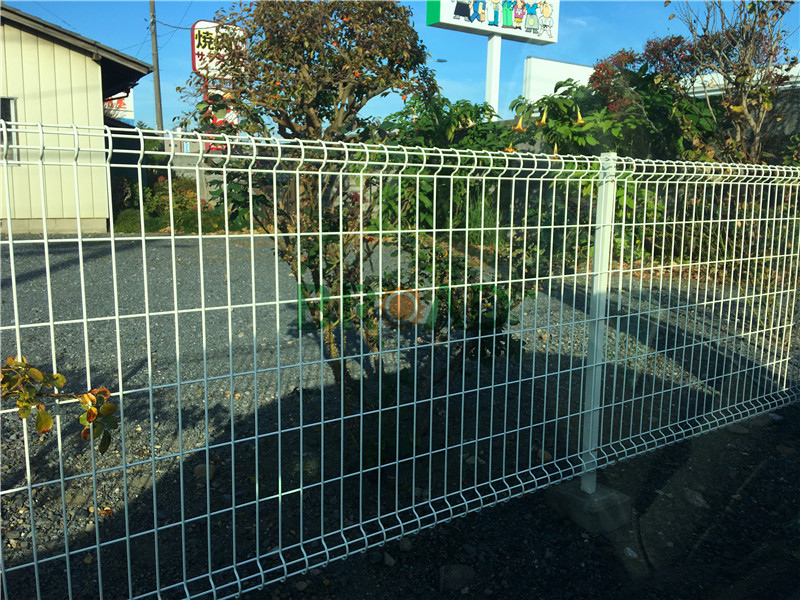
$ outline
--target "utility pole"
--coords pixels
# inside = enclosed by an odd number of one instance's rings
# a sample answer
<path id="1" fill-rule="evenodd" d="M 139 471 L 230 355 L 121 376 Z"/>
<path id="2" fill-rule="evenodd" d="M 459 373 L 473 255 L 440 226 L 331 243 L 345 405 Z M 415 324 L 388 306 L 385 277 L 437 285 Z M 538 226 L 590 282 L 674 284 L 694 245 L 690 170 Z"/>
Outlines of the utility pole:
<path id="1" fill-rule="evenodd" d="M 154 82 L 156 125 L 158 130 L 163 130 L 162 107 L 161 101 L 160 78 L 158 54 L 158 48 L 156 28 L 155 5 L 155 0 L 150 0 L 150 24 L 152 53 Z"/>

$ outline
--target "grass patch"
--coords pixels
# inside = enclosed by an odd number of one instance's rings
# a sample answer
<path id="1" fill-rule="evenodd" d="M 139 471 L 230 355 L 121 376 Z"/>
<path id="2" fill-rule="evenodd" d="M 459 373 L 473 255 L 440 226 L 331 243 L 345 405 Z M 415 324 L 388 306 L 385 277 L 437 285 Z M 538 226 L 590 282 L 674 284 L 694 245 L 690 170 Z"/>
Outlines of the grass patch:
<path id="1" fill-rule="evenodd" d="M 140 234 L 142 230 L 140 211 L 132 208 L 121 210 L 114 223 L 115 232 L 119 234 Z M 175 233 L 184 234 L 198 233 L 198 219 L 196 210 L 174 210 Z M 202 230 L 204 234 L 224 230 L 225 224 L 224 215 L 215 211 L 203 211 L 201 214 Z M 144 215 L 144 233 L 151 233 L 161 232 L 168 229 L 170 223 L 169 214 Z"/>

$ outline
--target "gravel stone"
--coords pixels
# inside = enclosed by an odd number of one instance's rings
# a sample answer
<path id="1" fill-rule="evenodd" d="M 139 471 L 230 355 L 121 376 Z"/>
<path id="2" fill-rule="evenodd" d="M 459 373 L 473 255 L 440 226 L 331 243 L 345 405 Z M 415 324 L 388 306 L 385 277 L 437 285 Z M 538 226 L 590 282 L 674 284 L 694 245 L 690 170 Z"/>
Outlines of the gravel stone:
<path id="1" fill-rule="evenodd" d="M 469 586 L 476 580 L 476 576 L 475 572 L 471 567 L 461 564 L 451 564 L 440 567 L 439 586 L 440 593 L 451 591 L 456 591 Z"/>

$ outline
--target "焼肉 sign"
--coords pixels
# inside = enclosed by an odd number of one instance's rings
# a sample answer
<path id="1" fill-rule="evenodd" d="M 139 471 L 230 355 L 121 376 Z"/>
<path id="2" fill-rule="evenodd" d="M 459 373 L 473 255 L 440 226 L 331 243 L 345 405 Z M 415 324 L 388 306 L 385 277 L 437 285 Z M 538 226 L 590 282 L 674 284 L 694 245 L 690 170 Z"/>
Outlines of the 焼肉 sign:
<path id="1" fill-rule="evenodd" d="M 223 27 L 216 22 L 201 20 L 193 24 L 191 29 L 192 45 L 192 70 L 209 79 L 221 78 L 221 66 L 225 63 L 225 56 L 215 44 L 216 39 Z M 241 29 L 235 27 L 228 27 L 227 31 L 233 35 L 245 36 Z"/>
<path id="2" fill-rule="evenodd" d="M 426 25 L 488 36 L 499 35 L 503 38 L 537 44 L 556 43 L 558 36 L 559 0 L 543 0 L 539 1 L 527 0 L 428 0 Z"/>
<path id="3" fill-rule="evenodd" d="M 201 20 L 194 23 L 191 29 L 192 41 L 192 68 L 197 74 L 206 79 L 204 90 L 204 98 L 207 102 L 213 95 L 218 95 L 225 99 L 232 98 L 232 92 L 226 88 L 229 82 L 226 82 L 222 68 L 225 62 L 226 56 L 216 43 L 217 37 L 224 27 L 215 22 Z M 212 124 L 219 126 L 231 124 L 235 125 L 239 123 L 238 114 L 228 108 L 224 117 L 220 118 L 209 109 Z M 244 31 L 236 27 L 228 27 L 227 31 L 234 36 L 244 37 Z"/>

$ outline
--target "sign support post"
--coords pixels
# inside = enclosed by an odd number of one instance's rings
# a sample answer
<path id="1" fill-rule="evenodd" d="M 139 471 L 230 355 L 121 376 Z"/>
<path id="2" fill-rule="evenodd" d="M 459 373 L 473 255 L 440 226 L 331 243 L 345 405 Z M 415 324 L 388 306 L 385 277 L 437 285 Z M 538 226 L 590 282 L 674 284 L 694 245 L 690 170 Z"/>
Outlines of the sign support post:
<path id="1" fill-rule="evenodd" d="M 428 0 L 426 8 L 426 25 L 468 33 L 488 36 L 485 101 L 499 114 L 500 60 L 502 38 L 539 45 L 556 43 L 558 39 L 558 23 L 560 12 L 560 0 L 529 0 L 525 2 L 510 0 Z"/>
<path id="2" fill-rule="evenodd" d="M 485 101 L 490 104 L 496 113 L 499 113 L 499 94 L 500 72 L 501 44 L 502 38 L 500 34 L 495 34 L 488 37 L 487 54 L 486 88 L 485 97 Z"/>

